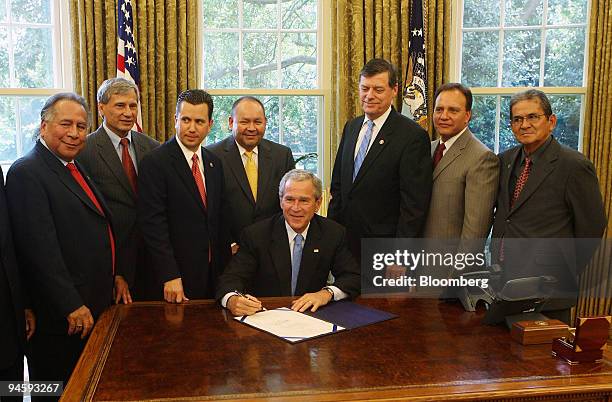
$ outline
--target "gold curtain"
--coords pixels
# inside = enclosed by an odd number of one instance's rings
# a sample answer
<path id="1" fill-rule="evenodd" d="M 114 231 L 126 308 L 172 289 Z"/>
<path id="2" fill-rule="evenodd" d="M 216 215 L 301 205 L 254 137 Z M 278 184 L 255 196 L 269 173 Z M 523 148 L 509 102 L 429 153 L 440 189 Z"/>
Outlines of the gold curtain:
<path id="1" fill-rule="evenodd" d="M 140 82 L 143 131 L 162 142 L 174 134 L 174 114 L 177 94 L 186 89 L 197 87 L 197 34 L 198 0 L 140 0 L 133 2 L 135 40 L 140 70 Z M 73 72 L 76 92 L 84 96 L 88 102 L 93 116 L 93 127 L 102 124 L 96 110 L 96 91 L 101 82 L 116 75 L 117 23 L 117 1 L 79 0 L 70 0 L 70 12 L 73 46 Z"/>
<path id="2" fill-rule="evenodd" d="M 610 244 L 612 237 L 612 166 L 610 160 L 612 156 L 612 122 L 610 118 L 612 114 L 612 84 L 612 0 L 599 0 L 591 3 L 589 42 L 589 62 L 583 144 L 584 153 L 594 164 L 599 180 L 605 208 L 608 217 L 607 240 Z M 577 311 L 578 315 L 586 316 L 612 314 L 612 247 L 607 243 L 595 256 L 587 274 L 581 278 L 581 291 Z"/>
<path id="3" fill-rule="evenodd" d="M 332 117 L 330 126 L 332 157 L 335 155 L 342 129 L 346 121 L 362 113 L 357 97 L 359 72 L 366 62 L 375 57 L 387 59 L 397 67 L 400 81 L 398 97 L 394 105 L 399 111 L 401 104 L 401 95 L 409 57 L 408 51 L 410 10 L 411 0 L 338 0 L 332 10 L 332 62 L 331 90 Z M 427 46 L 428 112 L 432 110 L 433 104 L 431 99 L 436 87 L 447 80 L 449 71 L 448 55 L 450 32 L 450 0 L 423 0 L 427 7 L 424 14 Z"/>

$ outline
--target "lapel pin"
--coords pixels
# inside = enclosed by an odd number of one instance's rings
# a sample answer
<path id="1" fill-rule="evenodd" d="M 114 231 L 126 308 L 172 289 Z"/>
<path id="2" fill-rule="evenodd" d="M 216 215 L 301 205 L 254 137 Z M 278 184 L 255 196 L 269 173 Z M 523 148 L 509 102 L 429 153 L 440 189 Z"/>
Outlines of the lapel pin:
<path id="1" fill-rule="evenodd" d="M 313 251 L 314 253 L 318 253 L 319 251 L 319 249 L 314 249 Z"/>
<path id="2" fill-rule="evenodd" d="M 210 162 L 209 165 L 212 169 L 214 166 L 212 162 Z"/>
<path id="3" fill-rule="evenodd" d="M 379 142 L 380 145 L 383 145 L 385 141 L 383 140 L 385 139 L 381 139 Z"/>

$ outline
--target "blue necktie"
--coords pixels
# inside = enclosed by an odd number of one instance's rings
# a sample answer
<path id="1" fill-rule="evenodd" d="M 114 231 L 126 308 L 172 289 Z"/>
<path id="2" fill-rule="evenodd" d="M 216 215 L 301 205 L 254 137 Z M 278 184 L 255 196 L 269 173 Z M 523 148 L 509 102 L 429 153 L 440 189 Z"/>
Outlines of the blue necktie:
<path id="1" fill-rule="evenodd" d="M 303 247 L 303 237 L 301 234 L 297 234 L 294 239 L 293 253 L 292 258 L 292 268 L 291 285 L 291 289 L 292 295 L 295 295 L 295 292 L 298 278 Z"/>
<path id="2" fill-rule="evenodd" d="M 367 153 L 368 148 L 371 138 L 373 130 L 374 122 L 371 120 L 367 120 L 367 128 L 354 162 L 353 182 L 354 181 L 365 158 Z"/>

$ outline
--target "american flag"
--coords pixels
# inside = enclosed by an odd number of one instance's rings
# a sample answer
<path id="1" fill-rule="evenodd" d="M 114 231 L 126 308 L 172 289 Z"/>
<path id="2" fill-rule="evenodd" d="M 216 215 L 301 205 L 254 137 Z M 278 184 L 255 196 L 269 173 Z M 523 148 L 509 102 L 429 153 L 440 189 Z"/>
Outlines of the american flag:
<path id="1" fill-rule="evenodd" d="M 427 127 L 427 81 L 426 58 L 425 27 L 423 4 L 422 0 L 413 0 L 410 21 L 409 44 L 409 61 L 406 73 L 406 78 L 411 77 L 411 80 L 406 79 L 403 94 L 402 114 L 412 118 L 425 128 Z"/>
<path id="2" fill-rule="evenodd" d="M 133 82 L 139 87 L 140 83 L 139 69 L 134 37 L 133 21 L 132 0 L 118 0 L 118 31 L 117 35 L 118 39 L 117 56 L 117 77 L 122 77 Z M 138 115 L 137 120 L 133 129 L 142 133 L 142 118 L 140 100 L 138 106 Z"/>

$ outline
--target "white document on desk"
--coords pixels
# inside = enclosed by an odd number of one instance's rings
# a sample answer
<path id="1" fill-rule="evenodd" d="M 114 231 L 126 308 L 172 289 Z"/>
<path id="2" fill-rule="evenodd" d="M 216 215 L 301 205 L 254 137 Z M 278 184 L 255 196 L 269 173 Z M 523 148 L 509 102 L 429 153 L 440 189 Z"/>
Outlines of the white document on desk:
<path id="1" fill-rule="evenodd" d="M 234 317 L 236 320 L 279 337 L 291 343 L 295 343 L 309 339 L 345 330 L 345 328 L 292 310 L 286 307 L 263 311 L 250 316 L 244 316 Z"/>

